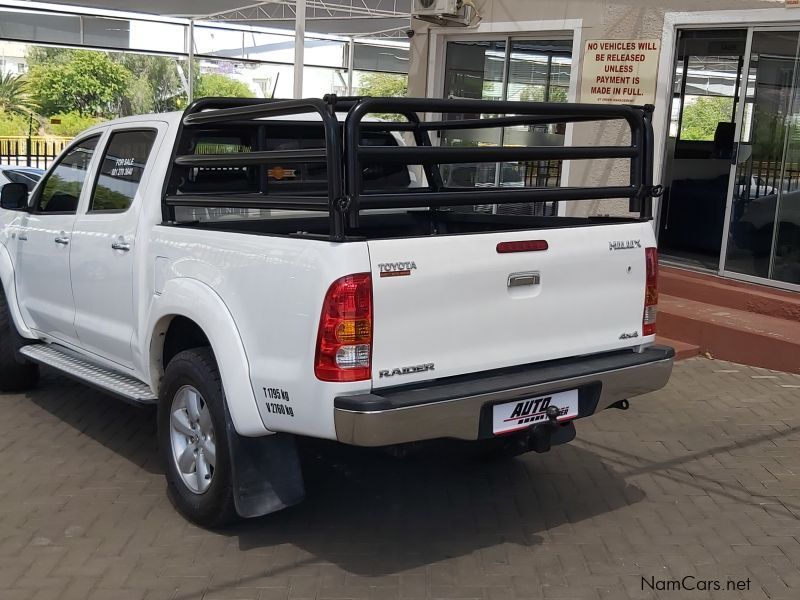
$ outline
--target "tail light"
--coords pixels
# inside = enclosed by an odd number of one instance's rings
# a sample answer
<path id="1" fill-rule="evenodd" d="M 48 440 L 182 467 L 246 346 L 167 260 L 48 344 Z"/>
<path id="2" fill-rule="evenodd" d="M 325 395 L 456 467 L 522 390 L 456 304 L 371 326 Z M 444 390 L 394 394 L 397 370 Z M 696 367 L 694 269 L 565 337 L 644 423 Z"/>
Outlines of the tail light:
<path id="1" fill-rule="evenodd" d="M 658 297 L 657 275 L 658 267 L 658 256 L 657 249 L 653 247 L 647 247 L 645 251 L 646 275 L 646 282 L 642 333 L 643 337 L 656 334 L 656 321 Z"/>
<path id="2" fill-rule="evenodd" d="M 315 364 L 315 375 L 319 380 L 339 382 L 367 380 L 371 378 L 371 354 L 373 315 L 372 290 L 371 273 L 360 273 L 343 277 L 334 282 L 327 291 L 323 304 L 317 341 Z"/>

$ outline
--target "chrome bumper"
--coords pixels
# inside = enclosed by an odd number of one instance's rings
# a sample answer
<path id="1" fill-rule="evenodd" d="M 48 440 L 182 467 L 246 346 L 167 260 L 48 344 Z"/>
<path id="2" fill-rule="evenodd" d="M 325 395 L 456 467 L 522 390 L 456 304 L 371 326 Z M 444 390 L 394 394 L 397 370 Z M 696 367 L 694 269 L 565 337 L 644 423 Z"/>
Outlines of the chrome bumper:
<path id="1" fill-rule="evenodd" d="M 579 389 L 580 418 L 591 415 L 619 401 L 657 390 L 665 386 L 672 372 L 674 349 L 662 346 L 651 346 L 640 352 L 630 351 L 572 359 L 476 375 L 470 379 L 451 378 L 430 382 L 426 387 L 414 386 L 376 391 L 372 393 L 335 398 L 335 423 L 337 439 L 342 442 L 360 446 L 380 446 L 439 438 L 474 440 L 492 435 L 486 430 L 488 410 L 483 410 L 494 404 L 530 398 L 571 389 Z"/>

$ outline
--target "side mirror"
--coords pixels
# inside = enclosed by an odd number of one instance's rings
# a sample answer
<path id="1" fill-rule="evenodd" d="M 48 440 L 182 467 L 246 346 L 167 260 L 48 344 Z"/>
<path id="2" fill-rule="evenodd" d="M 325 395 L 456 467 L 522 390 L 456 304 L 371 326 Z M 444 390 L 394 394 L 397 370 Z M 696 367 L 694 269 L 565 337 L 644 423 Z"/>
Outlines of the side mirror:
<path id="1" fill-rule="evenodd" d="M 29 194 L 27 186 L 22 183 L 5 183 L 0 191 L 0 207 L 7 210 L 26 211 L 28 207 L 28 200 Z"/>

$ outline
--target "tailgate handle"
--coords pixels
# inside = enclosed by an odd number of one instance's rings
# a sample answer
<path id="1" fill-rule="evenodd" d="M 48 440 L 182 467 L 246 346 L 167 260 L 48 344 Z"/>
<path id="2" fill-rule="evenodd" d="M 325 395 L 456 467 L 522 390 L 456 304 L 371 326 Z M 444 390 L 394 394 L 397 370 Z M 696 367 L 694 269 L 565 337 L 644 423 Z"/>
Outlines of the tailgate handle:
<path id="1" fill-rule="evenodd" d="M 507 284 L 509 288 L 514 287 L 533 285 L 536 285 L 540 283 L 540 274 L 537 272 L 520 272 L 518 273 L 513 273 L 509 275 Z"/>

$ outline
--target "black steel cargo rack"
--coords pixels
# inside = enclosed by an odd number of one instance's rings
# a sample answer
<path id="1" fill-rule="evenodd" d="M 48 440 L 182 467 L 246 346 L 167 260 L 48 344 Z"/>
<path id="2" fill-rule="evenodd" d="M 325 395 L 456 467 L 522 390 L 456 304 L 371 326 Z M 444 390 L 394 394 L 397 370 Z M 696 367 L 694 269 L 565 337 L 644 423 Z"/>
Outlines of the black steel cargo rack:
<path id="1" fill-rule="evenodd" d="M 630 212 L 638 212 L 641 219 L 652 219 L 652 198 L 660 194 L 660 186 L 653 186 L 653 106 L 409 98 L 347 97 L 328 95 L 321 99 L 277 100 L 226 98 L 203 98 L 190 104 L 183 115 L 164 189 L 162 210 L 165 222 L 175 222 L 175 206 L 321 211 L 330 213 L 330 237 L 335 241 L 345 241 L 349 229 L 357 227 L 360 210 L 373 209 L 429 207 L 433 210 L 447 206 L 598 199 L 628 198 Z M 488 188 L 461 188 L 444 186 L 438 165 L 540 160 L 583 160 L 588 159 L 630 159 L 629 185 L 584 187 Z M 260 166 L 266 179 L 266 167 L 288 162 L 311 162 L 327 164 L 327 195 L 296 195 L 267 193 L 266 186 L 258 193 L 177 194 L 169 185 L 175 168 Z M 309 114 L 318 113 L 324 133 L 324 148 L 243 152 L 220 154 L 178 154 L 185 132 L 205 126 L 249 121 L 254 125 L 267 118 Z M 630 145 L 608 146 L 445 147 L 432 145 L 430 132 L 624 119 L 630 130 Z M 423 166 L 429 186 L 395 193 L 373 193 L 362 190 L 362 165 L 366 162 L 400 163 Z M 410 132 L 416 146 L 366 146 L 359 143 L 363 131 Z M 367 115 L 401 114 L 407 121 L 363 121 Z M 444 115 L 491 115 L 485 118 L 444 119 Z M 421 120 L 420 113 L 434 114 L 436 120 Z M 336 113 L 346 113 L 343 124 Z"/>

